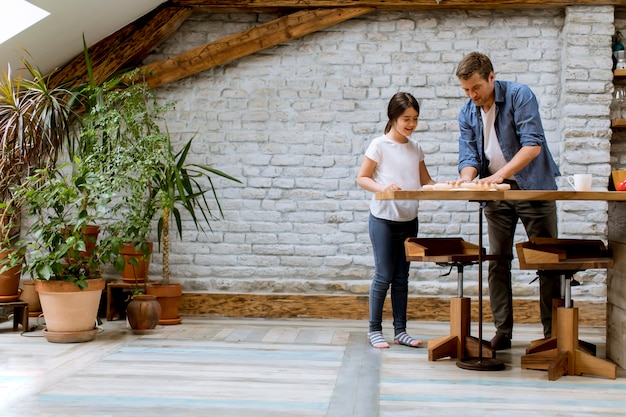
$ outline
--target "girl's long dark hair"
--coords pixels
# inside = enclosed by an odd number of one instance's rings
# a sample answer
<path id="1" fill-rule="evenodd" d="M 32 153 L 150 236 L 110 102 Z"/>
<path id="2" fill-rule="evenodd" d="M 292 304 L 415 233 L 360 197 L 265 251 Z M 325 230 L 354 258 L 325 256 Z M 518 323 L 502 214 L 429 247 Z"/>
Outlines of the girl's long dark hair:
<path id="1" fill-rule="evenodd" d="M 391 98 L 388 107 L 387 111 L 388 121 L 384 131 L 385 134 L 389 132 L 394 123 L 407 109 L 412 107 L 419 114 L 419 104 L 417 100 L 410 94 L 405 92 L 398 92 Z"/>

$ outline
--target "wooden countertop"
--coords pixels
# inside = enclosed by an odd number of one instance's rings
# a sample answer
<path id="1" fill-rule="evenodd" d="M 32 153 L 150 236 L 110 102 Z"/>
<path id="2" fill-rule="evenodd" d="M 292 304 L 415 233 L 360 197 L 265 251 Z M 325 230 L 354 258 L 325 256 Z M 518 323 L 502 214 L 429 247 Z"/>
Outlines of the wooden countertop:
<path id="1" fill-rule="evenodd" d="M 511 200 L 589 200 L 612 201 L 626 201 L 626 192 L 614 191 L 592 191 L 580 192 L 572 191 L 522 190 L 495 190 L 491 191 L 461 190 L 457 191 L 451 190 L 438 191 L 391 191 L 379 192 L 374 195 L 377 200 L 455 200 L 482 201 Z"/>

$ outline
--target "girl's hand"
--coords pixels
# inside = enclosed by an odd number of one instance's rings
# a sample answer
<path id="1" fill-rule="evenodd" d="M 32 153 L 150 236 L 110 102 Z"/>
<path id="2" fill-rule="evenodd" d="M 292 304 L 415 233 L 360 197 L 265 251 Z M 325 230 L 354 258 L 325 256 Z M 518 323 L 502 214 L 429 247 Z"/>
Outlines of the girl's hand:
<path id="1" fill-rule="evenodd" d="M 397 191 L 401 190 L 401 188 L 398 184 L 394 183 L 392 183 L 384 187 L 382 191 Z"/>

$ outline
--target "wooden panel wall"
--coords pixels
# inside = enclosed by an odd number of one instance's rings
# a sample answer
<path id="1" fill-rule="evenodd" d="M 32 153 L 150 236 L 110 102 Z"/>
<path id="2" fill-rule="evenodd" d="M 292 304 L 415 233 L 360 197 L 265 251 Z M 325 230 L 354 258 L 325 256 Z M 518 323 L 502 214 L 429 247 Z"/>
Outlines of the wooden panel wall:
<path id="1" fill-rule="evenodd" d="M 365 295 L 315 295 L 293 294 L 240 294 L 218 293 L 184 293 L 181 301 L 180 310 L 181 315 L 197 317 L 272 318 L 312 318 L 358 320 L 367 320 L 369 309 L 369 297 Z M 408 320 L 449 322 L 449 299 L 436 297 L 410 297 L 409 301 Z M 575 306 L 579 308 L 580 326 L 606 326 L 606 304 L 602 302 L 593 302 L 575 301 Z M 538 300 L 519 299 L 514 301 L 515 323 L 540 323 Z M 492 317 L 488 302 L 483 301 L 483 323 L 492 323 Z M 472 321 L 478 321 L 478 303 L 472 301 Z M 391 318 L 390 303 L 389 298 L 385 304 L 385 320 Z"/>

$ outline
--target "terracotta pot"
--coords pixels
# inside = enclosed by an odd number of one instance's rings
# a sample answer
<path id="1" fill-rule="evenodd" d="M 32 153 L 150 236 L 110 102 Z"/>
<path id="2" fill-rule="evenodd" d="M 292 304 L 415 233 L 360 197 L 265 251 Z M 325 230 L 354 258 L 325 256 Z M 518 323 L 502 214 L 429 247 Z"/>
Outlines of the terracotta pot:
<path id="1" fill-rule="evenodd" d="M 29 280 L 22 283 L 22 290 L 19 299 L 28 303 L 29 307 L 29 317 L 35 317 L 39 316 L 42 312 L 41 307 L 39 296 L 35 289 L 35 281 Z"/>
<path id="2" fill-rule="evenodd" d="M 1 273 L 0 274 L 0 302 L 8 302 L 17 300 L 20 294 L 19 283 L 20 285 L 21 270 L 21 266 L 15 266 Z M 8 255 L 8 251 L 2 251 L 0 254 L 0 259 L 5 259 Z"/>
<path id="3" fill-rule="evenodd" d="M 170 284 L 166 285 L 160 284 L 152 284 L 147 286 L 147 293 L 150 295 L 155 295 L 162 308 L 161 317 L 158 324 L 165 325 L 173 325 L 182 323 L 182 319 L 179 315 L 179 306 L 182 295 L 182 284 Z"/>
<path id="4" fill-rule="evenodd" d="M 48 341 L 65 343 L 89 341 L 95 338 L 97 331 L 95 327 L 100 300 L 105 284 L 105 278 L 88 279 L 88 287 L 82 290 L 72 283 L 64 281 L 55 281 L 35 280 L 35 288 L 39 295 L 46 326 L 45 336 Z"/>
<path id="5" fill-rule="evenodd" d="M 85 240 L 86 250 L 85 252 L 87 256 L 92 253 L 90 252 L 95 248 L 98 237 L 100 231 L 100 227 L 96 225 L 86 225 L 83 230 L 86 238 Z"/>
<path id="6" fill-rule="evenodd" d="M 153 295 L 141 294 L 143 295 L 135 295 L 127 306 L 126 312 L 128 321 L 132 329 L 139 332 L 154 329 L 158 324 L 161 314 L 161 306 L 157 299 L 157 297 Z"/>
<path id="7" fill-rule="evenodd" d="M 96 245 L 100 230 L 100 227 L 97 225 L 85 225 L 82 230 L 85 237 L 85 251 L 79 252 L 80 257 L 88 258 Z M 68 229 L 62 229 L 65 231 L 67 230 L 68 236 L 72 232 Z"/>
<path id="8" fill-rule="evenodd" d="M 153 249 L 153 243 L 149 242 L 147 243 L 148 249 L 148 254 L 147 259 L 141 251 L 137 251 L 134 244 L 125 244 L 120 252 L 125 260 L 125 266 L 121 273 L 122 281 L 131 283 L 140 282 L 145 282 L 148 278 L 148 273 L 151 256 Z M 129 262 L 130 259 L 135 259 L 138 265 L 136 266 Z"/>

